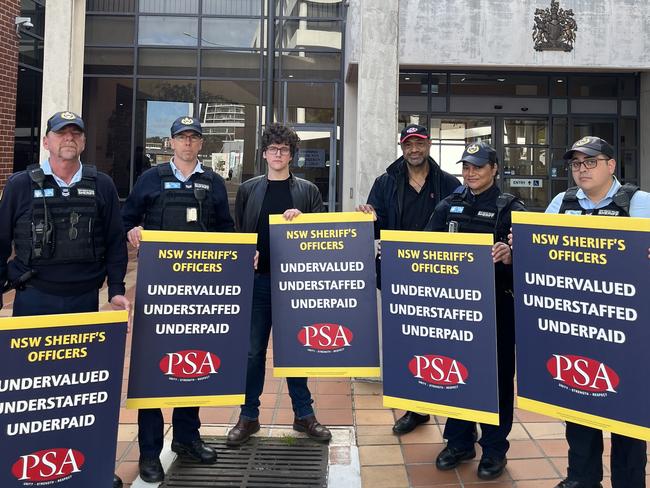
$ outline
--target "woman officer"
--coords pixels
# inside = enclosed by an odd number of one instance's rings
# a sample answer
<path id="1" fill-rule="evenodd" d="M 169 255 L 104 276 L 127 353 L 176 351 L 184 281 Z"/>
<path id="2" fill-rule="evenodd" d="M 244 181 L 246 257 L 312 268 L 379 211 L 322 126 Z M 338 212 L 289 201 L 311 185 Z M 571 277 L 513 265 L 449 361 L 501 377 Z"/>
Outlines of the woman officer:
<path id="1" fill-rule="evenodd" d="M 511 211 L 526 211 L 523 203 L 511 195 L 502 193 L 496 185 L 496 176 L 498 172 L 498 161 L 495 150 L 483 141 L 466 147 L 461 160 L 464 184 L 437 205 L 425 230 L 479 233 L 493 233 L 496 241 L 492 249 L 492 257 L 495 264 L 499 400 L 499 426 L 481 424 L 482 438 L 478 441 L 482 448 L 482 456 L 477 473 L 479 478 L 487 480 L 499 477 L 503 472 L 507 463 L 506 454 L 509 447 L 507 437 L 511 429 L 513 417 L 513 385 L 515 364 L 514 337 L 514 306 L 512 292 L 512 257 L 510 248 L 505 242 L 511 225 Z M 476 424 L 472 422 L 449 418 L 445 424 L 444 436 L 449 442 L 436 458 L 436 467 L 441 470 L 452 470 L 462 461 L 472 459 L 477 455 L 474 446 L 477 437 Z"/>

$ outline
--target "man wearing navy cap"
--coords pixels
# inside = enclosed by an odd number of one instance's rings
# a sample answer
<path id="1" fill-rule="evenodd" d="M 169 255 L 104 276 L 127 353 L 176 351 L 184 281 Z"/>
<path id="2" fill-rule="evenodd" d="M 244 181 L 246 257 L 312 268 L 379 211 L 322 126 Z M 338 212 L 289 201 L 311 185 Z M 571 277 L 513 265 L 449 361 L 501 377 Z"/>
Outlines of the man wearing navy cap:
<path id="1" fill-rule="evenodd" d="M 419 231 L 423 230 L 438 203 L 461 184 L 457 178 L 442 170 L 429 154 L 431 145 L 428 131 L 424 126 L 413 124 L 405 126 L 400 135 L 401 156 L 388 167 L 385 173 L 376 178 L 365 205 L 358 205 L 357 210 L 375 215 L 375 238 L 378 239 L 382 229 Z M 430 416 L 407 411 L 393 426 L 393 432 L 399 435 L 409 433 L 419 425 L 428 421 Z M 379 260 L 377 260 L 377 280 L 380 287 Z"/>
<path id="2" fill-rule="evenodd" d="M 125 290 L 124 280 L 128 259 L 125 238 L 120 218 L 118 193 L 110 177 L 97 171 L 94 166 L 82 164 L 79 158 L 85 147 L 85 126 L 81 117 L 70 111 L 56 112 L 48 120 L 42 144 L 49 152 L 49 158 L 40 165 L 34 165 L 12 175 L 7 182 L 0 204 L 0 286 L 9 283 L 16 289 L 12 316 L 94 312 L 99 309 L 99 290 L 107 278 L 109 300 L 114 309 L 130 309 L 130 301 L 124 296 Z M 122 487 L 122 481 L 115 475 L 113 482 L 113 488 Z M 8 263 L 14 245 L 15 257 Z"/>
<path id="3" fill-rule="evenodd" d="M 496 308 L 499 411 L 499 426 L 481 423 L 481 437 L 478 441 L 482 449 L 482 454 L 477 471 L 478 478 L 489 480 L 501 476 L 507 463 L 506 454 L 509 448 L 507 437 L 511 429 L 513 418 L 515 348 L 512 258 L 510 247 L 505 243 L 511 226 L 511 211 L 526 211 L 523 203 L 512 195 L 502 193 L 496 184 L 496 177 L 498 173 L 498 162 L 496 151 L 484 141 L 467 146 L 460 161 L 465 185 L 460 187 L 438 204 L 425 230 L 479 233 L 489 233 L 494 235 L 495 243 L 492 248 L 492 255 L 495 266 L 495 292 Z M 452 470 L 463 461 L 472 459 L 476 456 L 475 445 L 477 434 L 476 423 L 448 417 L 443 434 L 448 444 L 436 457 L 436 467 L 440 470 Z"/>
<path id="4" fill-rule="evenodd" d="M 548 206 L 545 213 L 583 214 L 628 217 L 650 217 L 650 194 L 639 190 L 637 186 L 630 184 L 621 185 L 614 175 L 616 167 L 615 152 L 612 146 L 603 139 L 588 135 L 575 142 L 569 151 L 564 154 L 576 185 L 557 195 Z M 568 460 L 568 476 L 555 488 L 598 488 L 603 477 L 602 461 L 603 447 L 602 431 L 566 421 L 566 437 L 569 445 Z M 613 488 L 634 488 L 645 487 L 646 442 L 621 435 L 612 432 L 611 439 L 611 482 Z"/>
<path id="5" fill-rule="evenodd" d="M 170 130 L 172 147 L 174 154 L 171 160 L 145 171 L 138 179 L 122 210 L 123 221 L 129 243 L 138 249 L 142 230 L 229 232 L 234 231 L 234 224 L 229 212 L 227 193 L 223 179 L 211 169 L 202 165 L 198 158 L 203 142 L 202 126 L 196 118 L 185 116 L 175 119 Z M 164 421 L 161 409 L 140 409 L 138 413 L 138 439 L 140 452 L 139 465 L 140 477 L 147 482 L 160 482 L 164 480 L 164 471 L 159 458 L 164 442 Z M 198 407 L 174 408 L 172 420 L 173 436 L 171 449 L 178 454 L 206 464 L 217 462 L 217 452 L 204 443 L 199 434 L 200 423 Z"/>

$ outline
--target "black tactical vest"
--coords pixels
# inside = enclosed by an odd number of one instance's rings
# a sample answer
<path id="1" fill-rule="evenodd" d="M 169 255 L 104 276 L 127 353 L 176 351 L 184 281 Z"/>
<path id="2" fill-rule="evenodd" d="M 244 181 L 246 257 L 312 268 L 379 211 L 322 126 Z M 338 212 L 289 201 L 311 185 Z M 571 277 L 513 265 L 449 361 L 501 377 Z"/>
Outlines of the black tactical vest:
<path id="1" fill-rule="evenodd" d="M 515 196 L 507 193 L 502 193 L 498 196 L 495 204 L 487 205 L 483 207 L 478 207 L 469 203 L 467 199 L 470 189 L 467 187 L 459 187 L 452 194 L 449 211 L 447 217 L 446 224 L 448 228 L 451 221 L 458 223 L 457 232 L 480 233 L 493 233 L 497 239 L 508 234 L 507 223 L 503 222 L 502 216 L 516 198 Z"/>
<path id="2" fill-rule="evenodd" d="M 161 184 L 160 193 L 154 200 L 145 217 L 144 228 L 148 230 L 187 231 L 216 231 L 216 218 L 215 205 L 212 193 L 215 175 L 212 169 L 203 167 L 204 172 L 194 174 L 187 182 L 180 182 L 174 175 L 170 165 L 167 163 L 156 166 Z"/>
<path id="3" fill-rule="evenodd" d="M 32 202 L 32 211 L 18 219 L 14 234 L 14 243 L 17 258 L 27 266 L 60 264 L 86 262 L 95 262 L 103 259 L 105 253 L 104 226 L 98 213 L 97 204 L 96 185 L 97 169 L 90 165 L 83 165 L 81 181 L 70 187 L 60 188 L 52 176 L 45 175 L 40 165 L 33 165 L 26 168 L 31 180 Z"/>
<path id="4" fill-rule="evenodd" d="M 620 216 L 629 217 L 630 202 L 635 192 L 639 190 L 638 186 L 632 184 L 626 183 L 619 188 L 612 200 L 607 206 L 597 209 L 586 210 L 581 207 L 577 196 L 578 186 L 569 188 L 565 193 L 558 213 L 575 214 L 582 215 L 587 214 L 591 215 L 610 216 Z"/>

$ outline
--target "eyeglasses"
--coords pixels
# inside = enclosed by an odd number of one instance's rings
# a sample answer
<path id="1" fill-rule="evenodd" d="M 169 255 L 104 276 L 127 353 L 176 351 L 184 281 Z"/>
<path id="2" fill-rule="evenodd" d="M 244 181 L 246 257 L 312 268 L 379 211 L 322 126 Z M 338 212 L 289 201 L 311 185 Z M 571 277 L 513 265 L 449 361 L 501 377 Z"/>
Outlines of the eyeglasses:
<path id="1" fill-rule="evenodd" d="M 76 227 L 75 227 L 79 222 L 79 214 L 73 211 L 70 215 L 70 221 L 69 238 L 70 240 L 74 240 L 76 239 L 78 235 L 78 231 Z"/>
<path id="2" fill-rule="evenodd" d="M 174 136 L 174 139 L 183 143 L 188 142 L 195 143 L 202 139 L 202 137 L 198 135 L 194 134 L 190 135 L 185 135 L 182 134 Z"/>
<path id="3" fill-rule="evenodd" d="M 608 158 L 589 158 L 581 161 L 576 159 L 570 160 L 568 165 L 572 170 L 576 171 L 580 170 L 581 165 L 584 165 L 586 169 L 592 169 L 596 167 L 599 161 L 608 161 Z"/>
<path id="4" fill-rule="evenodd" d="M 275 155 L 280 154 L 284 156 L 289 155 L 291 150 L 290 147 L 285 147 L 267 146 L 266 151 L 271 155 Z"/>

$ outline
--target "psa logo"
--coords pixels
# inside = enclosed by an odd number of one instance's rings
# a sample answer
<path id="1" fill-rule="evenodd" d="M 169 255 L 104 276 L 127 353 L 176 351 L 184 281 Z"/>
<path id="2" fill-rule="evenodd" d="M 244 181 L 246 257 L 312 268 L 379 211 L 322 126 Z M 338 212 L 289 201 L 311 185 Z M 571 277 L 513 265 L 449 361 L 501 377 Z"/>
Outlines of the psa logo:
<path id="1" fill-rule="evenodd" d="M 20 456 L 18 460 L 12 465 L 11 472 L 19 481 L 23 481 L 25 485 L 31 485 L 36 483 L 53 482 L 71 478 L 75 474 L 80 472 L 85 460 L 84 455 L 79 451 L 68 448 L 55 448 L 51 449 L 38 451 L 31 454 Z"/>
<path id="2" fill-rule="evenodd" d="M 468 370 L 462 363 L 456 360 L 445 356 L 433 355 L 426 355 L 422 356 L 416 355 L 410 361 L 408 365 L 410 371 L 415 378 L 433 388 L 455 389 L 461 385 L 465 385 L 468 377 Z"/>
<path id="3" fill-rule="evenodd" d="M 350 329 L 342 325 L 324 323 L 303 326 L 297 336 L 299 342 L 308 349 L 323 353 L 335 352 L 339 352 L 350 346 L 354 335 Z"/>
<path id="4" fill-rule="evenodd" d="M 220 358 L 211 352 L 198 350 L 183 350 L 175 352 L 166 353 L 159 363 L 160 370 L 171 380 L 178 380 L 191 381 L 202 378 L 206 378 L 212 374 L 216 374 L 221 364 Z"/>
<path id="5" fill-rule="evenodd" d="M 605 396 L 609 393 L 615 393 L 620 380 L 618 374 L 611 368 L 603 363 L 590 358 L 574 355 L 567 355 L 553 354 L 546 364 L 547 369 L 554 379 L 560 382 L 560 387 L 588 392 L 594 396 Z"/>

